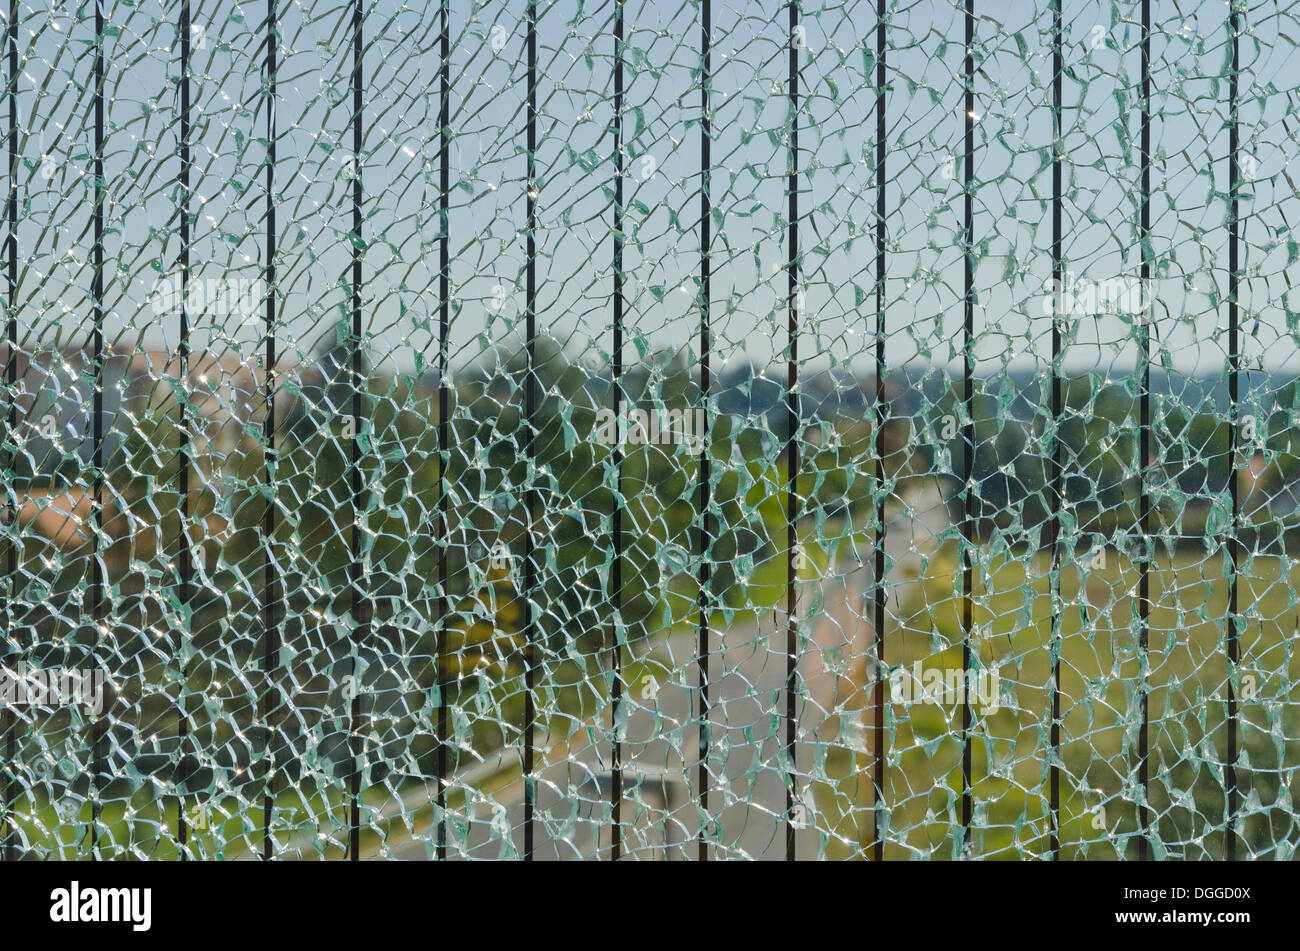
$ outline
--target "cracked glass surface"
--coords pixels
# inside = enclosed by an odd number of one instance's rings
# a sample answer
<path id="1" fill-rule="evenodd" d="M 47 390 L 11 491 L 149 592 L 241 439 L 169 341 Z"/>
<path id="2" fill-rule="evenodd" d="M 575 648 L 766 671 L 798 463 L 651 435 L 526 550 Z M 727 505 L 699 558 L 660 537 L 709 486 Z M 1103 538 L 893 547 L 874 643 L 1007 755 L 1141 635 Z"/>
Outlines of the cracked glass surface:
<path id="1" fill-rule="evenodd" d="M 1111 3 L 881 3 L 858 1 L 771 6 L 703 0 L 298 4 L 132 0 L 53 9 L 20 2 L 6 26 L 6 163 L 0 644 L 0 845 L 6 858 L 610 859 L 783 858 L 1293 858 L 1300 835 L 1290 782 L 1300 757 L 1294 649 L 1300 636 L 1300 407 L 1293 154 L 1300 7 L 1170 1 Z"/>

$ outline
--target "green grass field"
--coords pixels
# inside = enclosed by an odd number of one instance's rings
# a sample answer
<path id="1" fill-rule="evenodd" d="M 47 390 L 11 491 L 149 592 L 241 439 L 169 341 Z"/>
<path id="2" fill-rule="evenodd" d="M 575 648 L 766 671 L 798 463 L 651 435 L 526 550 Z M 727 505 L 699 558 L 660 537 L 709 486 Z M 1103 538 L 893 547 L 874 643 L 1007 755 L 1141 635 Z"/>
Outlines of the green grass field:
<path id="1" fill-rule="evenodd" d="M 1061 568 L 1059 609 L 1061 724 L 1059 754 L 1061 858 L 1137 857 L 1141 707 L 1138 687 L 1144 665 L 1135 599 L 1140 571 L 1129 559 L 1111 550 L 1102 567 L 1088 556 Z M 1223 856 L 1228 722 L 1227 612 L 1230 586 L 1223 557 L 1181 553 L 1158 559 L 1150 572 L 1151 611 L 1145 664 L 1149 718 L 1149 799 L 1154 857 L 1194 858 Z M 996 713 L 972 703 L 970 851 L 987 858 L 1027 858 L 1049 853 L 1052 611 L 1048 557 L 1003 553 L 975 570 L 971 606 L 972 665 L 998 671 L 1002 697 Z M 1300 838 L 1291 816 L 1290 768 L 1300 753 L 1300 706 L 1291 695 L 1300 667 L 1295 656 L 1300 569 L 1278 557 L 1258 557 L 1243 565 L 1238 582 L 1239 665 L 1237 678 L 1241 810 L 1237 829 L 1257 854 L 1288 859 Z M 887 858 L 961 856 L 962 705 L 890 702 L 887 714 Z M 937 552 L 890 622 L 885 648 L 887 665 L 955 670 L 962 666 L 962 614 L 955 545 Z M 818 785 L 817 800 L 831 856 L 844 858 L 871 844 L 869 757 L 834 745 L 827 753 L 827 781 Z"/>

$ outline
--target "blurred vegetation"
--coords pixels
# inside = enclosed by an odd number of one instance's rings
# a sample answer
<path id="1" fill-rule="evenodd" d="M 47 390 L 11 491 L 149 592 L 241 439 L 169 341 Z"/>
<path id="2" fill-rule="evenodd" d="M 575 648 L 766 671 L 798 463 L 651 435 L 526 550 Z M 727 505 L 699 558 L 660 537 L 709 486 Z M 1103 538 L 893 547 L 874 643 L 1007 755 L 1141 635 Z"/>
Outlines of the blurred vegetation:
<path id="1" fill-rule="evenodd" d="M 700 531 L 699 456 L 686 444 L 609 446 L 592 437 L 599 410 L 611 405 L 610 380 L 538 343 L 532 466 L 527 457 L 524 354 L 460 373 L 450 390 L 446 457 L 439 454 L 439 392 L 428 379 L 366 373 L 360 420 L 351 420 L 352 391 L 335 371 L 284 383 L 274 454 L 266 453 L 261 418 L 225 421 L 209 443 L 193 444 L 186 509 L 194 556 L 189 598 L 181 587 L 180 441 L 175 400 L 161 391 L 133 418 L 107 468 L 107 490 L 120 511 L 103 554 L 107 597 L 100 629 L 85 621 L 91 572 L 87 546 L 64 550 L 25 534 L 21 549 L 25 583 L 14 596 L 15 641 L 32 664 L 106 667 L 119 678 L 115 719 L 105 727 L 110 795 L 143 815 L 169 790 L 220 799 L 252 784 L 329 800 L 352 775 L 342 678 L 360 680 L 365 698 L 364 786 L 429 778 L 436 768 L 438 703 L 452 707 L 448 756 L 454 769 L 518 740 L 525 716 L 521 675 L 530 656 L 538 671 L 539 717 L 595 715 L 608 691 L 608 652 L 693 621 L 697 610 Z M 954 491 L 966 464 L 965 426 L 973 428 L 976 540 L 1003 552 L 986 563 L 1006 583 L 979 596 L 1026 658 L 1051 640 L 1036 606 L 1029 615 L 1012 610 L 1030 588 L 1046 603 L 1046 570 L 1012 580 L 1015 564 L 1030 559 L 1048 515 L 1060 511 L 1066 542 L 1083 552 L 1108 539 L 1132 557 L 1139 513 L 1138 406 L 1132 385 L 1082 377 L 1065 381 L 1063 423 L 1054 430 L 1042 385 L 982 384 L 967 420 L 960 386 L 934 376 L 889 381 L 881 466 L 891 499 L 912 476 L 939 472 Z M 717 625 L 746 623 L 781 604 L 785 584 L 786 424 L 781 394 L 747 367 L 717 382 L 710 417 L 709 604 Z M 827 552 L 848 538 L 870 549 L 876 448 L 872 381 L 809 380 L 800 424 L 796 511 L 802 540 Z M 1152 455 L 1145 477 L 1153 502 L 1151 529 L 1175 570 L 1208 573 L 1226 524 L 1228 423 L 1204 401 L 1163 394 L 1153 401 Z M 1256 412 L 1259 474 L 1243 495 L 1242 542 L 1252 549 L 1286 544 L 1297 523 L 1289 488 L 1300 476 L 1300 396 L 1293 384 Z M 899 732 L 905 788 L 934 790 L 896 813 L 895 827 L 948 830 L 953 777 L 930 761 L 951 751 L 951 727 L 920 712 Z M 47 763 L 38 812 L 89 789 L 85 750 L 94 730 L 60 709 L 25 737 L 19 761 Z M 1041 830 L 1040 778 L 998 775 L 992 741 L 981 749 L 990 821 L 1007 827 L 983 851 L 1028 849 Z M 698 385 L 683 357 L 658 356 L 632 370 L 623 381 L 629 405 L 662 413 L 700 405 Z M 929 563 L 926 599 L 890 635 L 953 645 L 955 549 Z M 1125 756 L 1129 739 L 1091 728 L 1097 745 L 1067 752 L 1066 764 L 1083 776 L 1090 761 Z M 1049 499 L 1052 436 L 1063 445 L 1063 505 Z M 614 591 L 611 512 L 622 510 L 622 588 Z M 1072 636 L 1090 656 L 1103 649 L 1082 623 Z M 1186 630 L 1182 609 L 1152 629 Z M 530 522 L 534 555 L 528 592 L 524 559 Z M 1199 797 L 1222 788 L 1188 776 Z M 1084 696 L 1096 714 L 1090 684 L 1066 684 Z M 1270 628 L 1262 637 L 1275 646 L 1291 634 Z M 1104 691 L 1132 691 L 1131 684 L 1112 679 Z M 91 484 L 84 465 L 68 484 Z M 1122 676 L 1137 676 L 1129 656 Z"/>
<path id="2" fill-rule="evenodd" d="M 1149 716 L 1149 839 L 1152 858 L 1221 859 L 1225 852 L 1228 666 L 1225 641 L 1229 586 L 1223 558 L 1184 551 L 1158 557 L 1150 570 L 1152 606 L 1146 682 Z M 1062 859 L 1138 859 L 1140 787 L 1136 786 L 1142 661 L 1135 596 L 1139 566 L 1122 554 L 1099 567 L 1086 560 L 1061 569 L 1060 663 L 1062 716 L 1060 774 Z M 974 579 L 972 649 L 977 667 L 999 671 L 1000 703 L 995 711 L 971 705 L 972 855 L 995 859 L 1027 859 L 1048 854 L 1050 827 L 1048 732 L 1051 704 L 1049 558 L 1043 555 L 995 557 Z M 1240 666 L 1232 680 L 1239 705 L 1238 834 L 1246 845 L 1240 854 L 1291 860 L 1300 846 L 1300 825 L 1288 781 L 1300 754 L 1300 707 L 1292 692 L 1300 671 L 1295 642 L 1300 625 L 1296 594 L 1300 571 L 1292 558 L 1260 556 L 1239 577 L 1239 602 L 1247 607 L 1239 628 Z M 961 704 L 890 703 L 885 796 L 889 812 L 886 858 L 961 857 L 962 709 Z M 891 669 L 921 662 L 928 668 L 961 669 L 960 599 L 955 596 L 957 552 L 954 542 L 937 552 L 888 625 L 885 650 Z M 819 825 L 826 833 L 830 858 L 868 854 L 872 843 L 870 774 L 842 741 L 829 747 L 825 781 L 816 784 Z"/>

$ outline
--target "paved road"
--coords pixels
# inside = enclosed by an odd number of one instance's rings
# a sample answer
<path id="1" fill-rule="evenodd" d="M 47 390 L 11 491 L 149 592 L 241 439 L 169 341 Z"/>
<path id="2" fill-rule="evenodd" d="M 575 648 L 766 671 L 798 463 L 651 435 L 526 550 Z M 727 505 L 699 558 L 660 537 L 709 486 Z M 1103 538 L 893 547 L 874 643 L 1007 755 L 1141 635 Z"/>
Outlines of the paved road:
<path id="1" fill-rule="evenodd" d="M 713 858 L 785 859 L 786 770 L 781 763 L 786 670 L 784 619 L 769 616 L 762 622 L 713 633 L 710 675 L 712 738 L 708 815 L 715 820 Z M 700 811 L 697 805 L 697 634 L 685 631 L 658 642 L 654 652 L 670 656 L 671 675 L 649 696 L 643 696 L 644 683 L 630 685 L 622 754 L 626 786 L 621 821 L 624 859 L 695 859 Z M 862 599 L 870 584 L 869 567 L 849 571 L 842 568 L 820 586 L 820 599 L 804 602 L 809 641 L 799 653 L 798 788 L 807 790 L 817 742 L 839 732 L 836 712 L 844 712 L 844 723 L 857 725 L 866 702 L 868 650 L 874 638 Z M 534 831 L 537 860 L 611 857 L 608 773 L 612 764 L 608 715 L 602 723 L 577 725 L 565 736 L 551 736 L 548 764 L 539 769 Z M 935 536 L 950 522 L 938 488 L 924 486 L 907 497 L 910 507 L 889 520 L 885 546 L 891 564 L 889 587 L 894 605 L 916 578 L 917 549 L 933 549 Z M 518 857 L 524 847 L 524 786 L 514 779 L 490 796 L 480 796 L 464 835 L 449 851 L 484 859 Z M 821 834 L 807 825 L 796 832 L 796 854 L 810 858 L 817 856 Z M 430 849 L 425 841 L 412 840 L 391 849 L 395 858 L 424 859 Z M 870 757 L 865 733 L 853 741 L 863 757 Z"/>
<path id="2" fill-rule="evenodd" d="M 784 859 L 785 851 L 786 782 L 779 758 L 785 699 L 785 625 L 769 617 L 765 623 L 714 632 L 711 660 L 712 746 L 708 814 L 716 820 L 714 858 Z M 697 698 L 696 633 L 685 632 L 658 642 L 655 653 L 671 658 L 672 674 L 652 693 L 645 683 L 635 685 L 625 703 L 627 718 L 622 751 L 625 791 L 621 820 L 623 858 L 654 860 L 694 859 L 698 853 L 697 763 L 698 726 L 693 714 Z M 610 730 L 607 716 L 604 723 L 576 726 L 567 737 L 551 736 L 547 765 L 539 769 L 534 831 L 537 860 L 610 858 Z M 846 680 L 828 672 L 825 649 L 851 657 L 857 650 L 845 642 L 853 634 L 865 641 L 867 628 L 859 622 L 855 632 L 844 611 L 843 584 L 837 605 L 830 605 L 812 629 L 818 648 L 803 651 L 799 677 L 808 695 L 801 698 L 798 763 L 805 777 L 814 758 L 807 741 L 817 735 Z M 476 859 L 511 858 L 523 852 L 523 782 L 515 779 L 462 814 L 473 814 L 463 839 L 450 849 Z M 796 833 L 796 851 L 811 858 L 818 850 L 818 832 L 806 827 Z M 412 840 L 392 848 L 394 858 L 424 859 L 429 843 Z"/>
<path id="3" fill-rule="evenodd" d="M 748 627 L 714 635 L 715 651 L 711 656 L 714 752 L 709 812 L 721 819 L 722 855 L 776 858 L 784 849 L 785 784 L 777 760 L 785 671 L 783 630 L 776 644 L 769 621 L 764 630 Z M 692 711 L 696 695 L 695 634 L 686 632 L 661 642 L 660 649 L 672 658 L 673 676 L 649 696 L 641 696 L 649 685 L 635 684 L 625 701 L 627 718 L 622 753 L 626 792 L 622 808 L 623 856 L 633 859 L 695 858 L 698 817 L 695 798 L 698 727 Z M 608 716 L 599 726 L 576 728 L 555 762 L 539 771 L 535 820 L 535 847 L 537 860 L 611 857 L 608 773 L 612 762 Z M 485 858 L 505 857 L 523 849 L 523 785 L 516 781 L 488 802 L 480 802 L 464 842 L 468 856 Z M 412 847 L 394 852 L 399 857 L 423 857 L 423 846 L 412 842 Z M 508 844 L 501 834 L 509 829 Z"/>

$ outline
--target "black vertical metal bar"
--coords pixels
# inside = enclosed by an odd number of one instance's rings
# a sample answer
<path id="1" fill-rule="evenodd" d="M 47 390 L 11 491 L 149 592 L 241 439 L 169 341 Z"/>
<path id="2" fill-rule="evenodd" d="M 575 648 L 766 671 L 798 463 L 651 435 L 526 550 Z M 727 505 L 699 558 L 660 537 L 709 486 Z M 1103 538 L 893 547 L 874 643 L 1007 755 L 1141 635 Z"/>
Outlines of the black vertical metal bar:
<path id="1" fill-rule="evenodd" d="M 178 190 L 179 199 L 181 299 L 179 313 L 179 358 L 178 439 L 179 549 L 177 558 L 180 583 L 180 604 L 188 606 L 191 596 L 192 567 L 189 516 L 189 441 L 187 413 L 190 359 L 190 330 L 187 304 L 190 275 L 191 234 L 190 221 L 190 95 L 191 17 L 190 0 L 182 0 L 180 15 L 180 116 Z M 183 757 L 189 733 L 188 665 L 184 665 L 180 688 L 180 712 L 178 730 Z M 177 804 L 177 836 L 181 861 L 187 860 L 188 826 L 185 815 L 185 795 L 178 789 Z M 183 650 L 186 632 L 178 629 L 176 636 L 178 655 Z"/>
<path id="2" fill-rule="evenodd" d="M 1146 475 L 1151 456 L 1151 315 L 1148 288 L 1151 276 L 1150 229 L 1151 171 L 1150 114 L 1151 63 L 1150 59 L 1151 19 L 1150 0 L 1142 0 L 1141 95 L 1141 194 L 1140 225 L 1141 281 L 1144 307 L 1142 336 L 1143 374 L 1140 408 L 1140 528 L 1143 554 L 1139 567 L 1139 676 L 1138 691 L 1141 721 L 1139 740 L 1138 782 L 1142 798 L 1138 811 L 1140 828 L 1138 859 L 1145 861 L 1148 857 L 1149 812 L 1147 806 L 1149 779 L 1148 772 L 1149 714 L 1148 679 L 1149 661 L 1150 563 L 1155 554 L 1150 535 L 1151 504 Z"/>
<path id="3" fill-rule="evenodd" d="M 94 63 L 94 213 L 92 283 L 93 319 L 92 342 L 92 454 L 93 481 L 92 504 L 94 528 L 91 547 L 92 578 L 91 591 L 91 619 L 97 648 L 102 648 L 101 620 L 104 596 L 104 581 L 100 561 L 103 524 L 102 498 L 103 488 L 103 380 L 104 300 L 103 274 L 104 198 L 103 161 L 104 139 L 104 44 L 105 27 L 102 0 L 96 0 L 95 13 L 96 45 Z M 98 859 L 98 829 L 102 808 L 100 797 L 105 761 L 103 726 L 97 722 L 92 727 L 93 742 L 92 793 L 92 827 L 91 838 L 92 858 Z"/>
<path id="4" fill-rule="evenodd" d="M 873 767 L 874 802 L 873 815 L 873 859 L 884 861 L 885 707 L 885 561 L 884 443 L 883 436 L 887 410 L 884 378 L 886 351 L 885 281 L 886 203 L 886 49 L 885 0 L 877 0 L 876 55 L 876 283 L 875 371 L 876 381 L 876 413 L 874 439 L 874 491 L 876 495 L 874 570 L 875 679 L 873 693 L 873 744 L 875 752 Z"/>
<path id="5" fill-rule="evenodd" d="M 352 518 L 350 545 L 350 569 L 354 619 L 358 625 L 357 646 L 364 642 L 365 634 L 361 618 L 367 612 L 361 597 L 360 533 L 362 478 L 360 463 L 360 434 L 362 414 L 362 370 L 361 361 L 362 317 L 361 313 L 362 169 L 362 110 L 363 106 L 362 67 L 363 48 L 362 25 L 362 0 L 355 0 L 352 19 L 353 47 L 352 83 L 353 93 L 352 235 L 351 295 L 352 299 L 351 354 L 351 376 L 353 435 L 351 442 L 351 496 Z M 350 777 L 350 824 L 349 859 L 359 861 L 360 835 L 360 780 L 362 765 L 359 691 L 351 698 L 350 747 L 352 766 Z"/>
<path id="6" fill-rule="evenodd" d="M 1050 598 L 1052 606 L 1051 654 L 1050 791 L 1050 849 L 1053 860 L 1060 858 L 1060 776 L 1058 764 L 1060 753 L 1060 657 L 1061 645 L 1060 577 L 1061 563 L 1059 547 L 1063 473 L 1060 428 L 1062 415 L 1061 336 L 1061 318 L 1054 307 L 1052 311 L 1052 351 L 1051 406 L 1053 431 L 1052 444 L 1052 469 L 1048 531 L 1050 558 Z M 1059 301 L 1061 296 L 1054 292 L 1060 288 L 1063 274 L 1062 234 L 1063 81 L 1062 24 L 1061 0 L 1052 0 L 1053 108 L 1052 199 L 1052 247 L 1051 252 L 1054 299 Z"/>
<path id="7" fill-rule="evenodd" d="M 623 387 L 623 231 L 624 165 L 622 130 L 622 117 L 624 94 L 622 61 L 624 37 L 623 0 L 615 0 L 614 43 L 614 110 L 613 125 L 615 168 L 615 196 L 613 214 L 613 365 L 612 378 L 613 410 L 616 421 L 622 419 Z M 611 527 L 613 547 L 612 586 L 614 617 L 611 665 L 613 673 L 611 692 L 611 807 L 612 811 L 611 860 L 619 860 L 621 853 L 621 810 L 622 788 L 621 747 L 619 732 L 619 711 L 622 695 L 622 654 L 620 641 L 623 573 L 622 507 L 619 499 L 623 463 L 621 442 L 616 439 L 614 447 L 615 488 Z"/>
<path id="8" fill-rule="evenodd" d="M 794 807 L 797 791 L 796 736 L 797 724 L 797 656 L 795 558 L 797 541 L 796 528 L 799 420 L 799 406 L 797 390 L 798 332 L 798 291 L 799 273 L 798 250 L 798 54 L 798 0 L 788 2 L 789 22 L 789 100 L 791 129 L 789 174 L 787 184 L 789 210 L 788 237 L 787 403 L 788 439 L 786 450 L 787 483 L 786 504 L 787 552 L 786 631 L 786 680 L 785 751 L 790 771 L 787 788 L 786 833 L 786 860 L 793 861 L 796 857 Z"/>
<path id="9" fill-rule="evenodd" d="M 701 401 L 705 420 L 698 475 L 701 523 L 699 537 L 699 587 L 698 591 L 699 633 L 698 659 L 700 691 L 697 782 L 701 820 L 698 841 L 699 861 L 709 860 L 708 835 L 709 781 L 708 770 L 709 732 L 709 661 L 710 647 L 709 604 L 711 537 L 709 514 L 711 487 L 711 448 L 708 410 L 711 388 L 710 341 L 711 293 L 711 213 L 710 182 L 712 129 L 710 106 L 711 62 L 711 0 L 702 0 L 701 139 L 701 209 L 700 240 L 701 244 L 700 299 Z"/>
<path id="10" fill-rule="evenodd" d="M 439 202 L 439 408 L 437 437 L 439 454 L 438 565 L 439 588 L 435 608 L 438 627 L 435 663 L 435 676 L 438 687 L 436 786 L 436 855 L 439 860 L 446 860 L 447 708 L 445 693 L 447 686 L 442 675 L 447 625 L 447 553 L 449 524 L 447 467 L 449 459 L 449 331 L 450 309 L 449 242 L 449 204 L 450 186 L 449 163 L 450 55 L 449 26 L 449 0 L 440 0 L 440 92 L 439 145 L 440 179 Z"/>
<path id="11" fill-rule="evenodd" d="M 1229 29 L 1232 45 L 1232 67 L 1229 78 L 1229 164 L 1230 186 L 1229 222 L 1229 385 L 1231 406 L 1229 432 L 1228 460 L 1232 529 L 1229 547 L 1231 558 L 1231 576 L 1227 622 L 1228 681 L 1227 685 L 1228 751 L 1225 778 L 1227 789 L 1227 815 L 1225 825 L 1225 855 L 1229 861 L 1237 858 L 1237 838 L 1235 826 L 1239 795 L 1236 766 L 1238 755 L 1238 705 L 1233 680 L 1237 673 L 1239 661 L 1238 624 L 1238 578 L 1240 549 L 1239 500 L 1237 471 L 1240 355 L 1239 346 L 1239 207 L 1241 183 L 1239 145 L 1238 89 L 1239 67 L 1239 29 L 1237 0 L 1229 0 Z"/>
<path id="12" fill-rule="evenodd" d="M 268 150 L 265 183 L 266 223 L 266 248 L 265 277 L 267 289 L 266 310 L 265 396 L 266 412 L 264 423 L 265 457 L 264 475 L 268 500 L 264 511 L 263 526 L 266 548 L 263 609 L 264 643 L 263 669 L 266 682 L 262 713 L 268 749 L 266 790 L 264 797 L 263 838 L 263 858 L 269 861 L 273 856 L 274 842 L 271 829 L 274 806 L 274 785 L 277 771 L 275 758 L 283 747 L 276 745 L 272 722 L 274 694 L 271 682 L 277 667 L 280 644 L 277 612 L 278 579 L 274 550 L 276 527 L 275 495 L 276 431 L 275 403 L 276 351 L 276 225 L 274 180 L 277 157 L 276 86 L 278 31 L 276 0 L 267 0 L 267 38 L 266 42 L 267 100 L 266 127 Z"/>
<path id="13" fill-rule="evenodd" d="M 18 0 L 10 0 L 6 37 L 8 52 L 8 164 L 6 265 L 7 269 L 7 352 L 5 378 L 9 393 L 8 422 L 9 439 L 16 442 L 17 420 L 16 388 L 17 384 L 17 204 L 18 190 L 17 99 L 16 95 L 18 70 L 17 35 Z M 8 764 L 4 802 L 5 838 L 5 855 L 8 862 L 17 860 L 17 834 L 12 812 L 15 799 L 15 773 L 17 766 L 17 717 L 6 707 L 3 731 L 6 737 L 6 758 Z M 6 526 L 13 533 L 6 547 L 6 591 L 3 618 L 6 650 L 13 634 L 13 603 L 17 583 L 19 532 L 17 523 L 18 511 L 13 501 L 5 497 Z M 7 464 L 12 468 L 14 455 L 10 452 Z"/>
<path id="14" fill-rule="evenodd" d="M 969 687 L 971 656 L 970 636 L 972 615 L 973 551 L 972 500 L 975 439 L 973 420 L 972 367 L 971 361 L 974 317 L 973 279 L 974 75 L 973 45 L 974 39 L 974 0 L 966 0 L 964 73 L 965 79 L 965 125 L 963 185 L 964 197 L 964 308 L 963 374 L 966 421 L 964 425 L 965 465 L 963 484 L 962 668 L 963 672 L 962 737 L 962 810 L 963 852 L 969 843 L 972 807 L 971 790 L 972 756 L 970 732 L 971 725 Z"/>
<path id="15" fill-rule="evenodd" d="M 524 861 L 532 861 L 534 852 L 534 735 L 535 731 L 534 666 L 537 636 L 534 627 L 534 589 L 536 578 L 534 559 L 534 540 L 536 496 L 534 484 L 534 428 L 536 408 L 535 366 L 536 302 L 536 196 L 537 192 L 535 159 L 536 145 L 536 0 L 528 0 L 526 49 L 527 59 L 527 144 L 526 301 L 526 346 L 525 425 L 524 429 L 526 469 L 527 522 L 525 534 L 525 695 L 524 758 L 525 804 L 524 831 Z"/>

